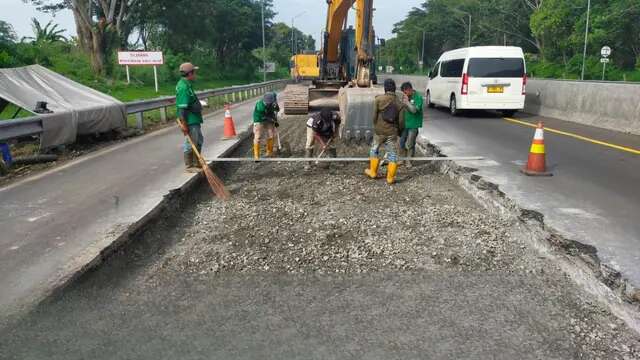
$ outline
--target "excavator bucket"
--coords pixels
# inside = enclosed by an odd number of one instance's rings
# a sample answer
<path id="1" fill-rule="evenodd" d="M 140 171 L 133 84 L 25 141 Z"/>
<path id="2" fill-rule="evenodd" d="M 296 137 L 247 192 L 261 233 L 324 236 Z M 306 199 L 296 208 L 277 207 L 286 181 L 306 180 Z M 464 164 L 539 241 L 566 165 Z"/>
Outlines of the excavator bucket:
<path id="1" fill-rule="evenodd" d="M 375 97 L 384 93 L 383 89 L 379 87 L 373 87 L 371 88 L 344 88 L 340 89 L 339 96 L 340 111 L 342 120 L 341 129 L 341 138 L 348 141 L 370 141 L 373 137 L 373 126 L 374 104 Z"/>

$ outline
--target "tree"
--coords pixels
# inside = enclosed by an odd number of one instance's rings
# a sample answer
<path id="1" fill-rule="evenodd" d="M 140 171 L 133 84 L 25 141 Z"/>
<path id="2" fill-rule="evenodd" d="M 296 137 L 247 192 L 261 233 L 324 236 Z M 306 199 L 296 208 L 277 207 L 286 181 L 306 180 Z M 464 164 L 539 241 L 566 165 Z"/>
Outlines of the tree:
<path id="1" fill-rule="evenodd" d="M 5 45 L 5 46 L 14 43 L 17 39 L 15 32 L 12 26 L 8 23 L 4 21 L 0 20 L 0 46 Z"/>
<path id="2" fill-rule="evenodd" d="M 23 37 L 22 41 L 26 40 L 30 40 L 35 43 L 50 43 L 62 41 L 68 40 L 61 34 L 67 30 L 63 29 L 58 29 L 58 24 L 54 24 L 50 20 L 43 28 L 37 19 L 32 18 L 32 28 L 34 33 L 34 37 Z"/>
<path id="3" fill-rule="evenodd" d="M 111 50 L 120 45 L 128 38 L 127 28 L 125 24 L 130 14 L 129 10 L 138 0 L 22 0 L 35 4 L 39 10 L 53 12 L 67 8 L 73 12 L 78 38 L 78 42 L 82 49 L 90 55 L 93 70 L 98 74 L 104 74 L 107 56 Z"/>

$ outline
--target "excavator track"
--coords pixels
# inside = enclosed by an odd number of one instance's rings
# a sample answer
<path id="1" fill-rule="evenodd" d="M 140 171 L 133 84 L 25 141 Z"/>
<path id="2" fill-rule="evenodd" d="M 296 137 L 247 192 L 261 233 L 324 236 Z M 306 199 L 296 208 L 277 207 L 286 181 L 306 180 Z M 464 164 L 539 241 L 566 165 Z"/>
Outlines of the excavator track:
<path id="1" fill-rule="evenodd" d="M 285 89 L 283 93 L 284 113 L 288 115 L 293 115 L 308 114 L 309 110 L 309 87 L 306 85 L 288 85 Z"/>

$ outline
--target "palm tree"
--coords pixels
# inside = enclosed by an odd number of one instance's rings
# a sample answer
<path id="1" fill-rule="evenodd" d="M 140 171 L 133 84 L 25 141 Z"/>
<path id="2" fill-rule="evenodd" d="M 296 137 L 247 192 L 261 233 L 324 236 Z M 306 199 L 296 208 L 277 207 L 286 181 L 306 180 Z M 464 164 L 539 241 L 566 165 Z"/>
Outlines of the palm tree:
<path id="1" fill-rule="evenodd" d="M 35 37 L 23 37 L 21 41 L 29 40 L 34 43 L 50 43 L 62 41 L 68 40 L 62 34 L 67 30 L 63 29 L 58 29 L 58 24 L 54 24 L 50 20 L 43 28 L 40 23 L 36 18 L 32 18 L 32 26 Z"/>

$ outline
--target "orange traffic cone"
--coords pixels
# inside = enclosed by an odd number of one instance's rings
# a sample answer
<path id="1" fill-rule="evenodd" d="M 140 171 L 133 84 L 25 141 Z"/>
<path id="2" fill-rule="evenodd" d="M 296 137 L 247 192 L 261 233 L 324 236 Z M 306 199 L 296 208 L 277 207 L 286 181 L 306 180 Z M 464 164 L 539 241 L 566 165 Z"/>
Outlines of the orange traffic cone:
<path id="1" fill-rule="evenodd" d="M 546 160 L 544 140 L 544 130 L 543 123 L 539 121 L 531 147 L 526 167 L 522 168 L 521 172 L 529 176 L 552 176 L 552 172 L 547 172 L 546 167 Z"/>
<path id="2" fill-rule="evenodd" d="M 238 137 L 237 136 L 233 119 L 231 115 L 230 106 L 229 104 L 225 104 L 224 108 L 225 110 L 224 126 L 223 137 L 224 140 L 234 139 Z"/>

